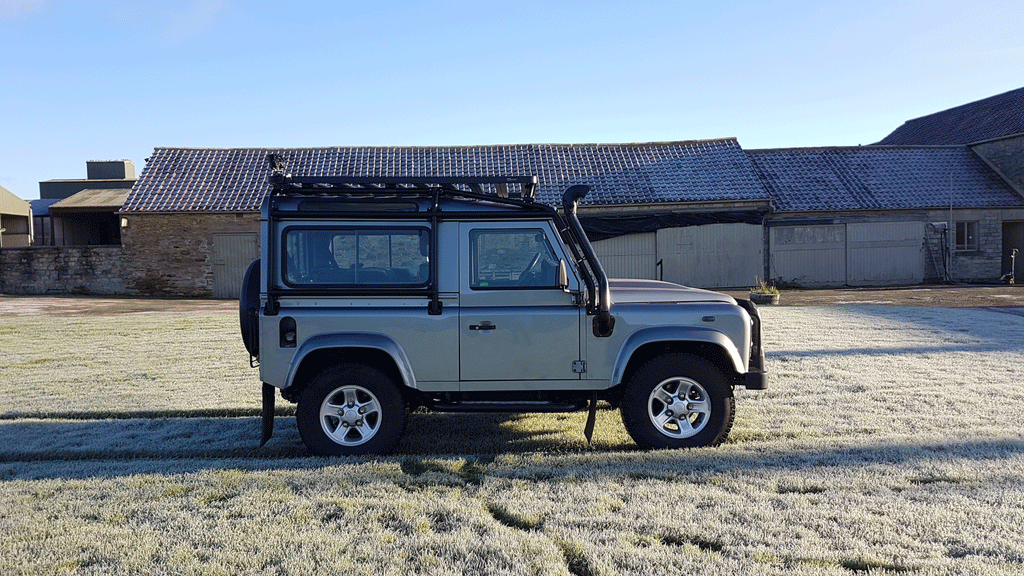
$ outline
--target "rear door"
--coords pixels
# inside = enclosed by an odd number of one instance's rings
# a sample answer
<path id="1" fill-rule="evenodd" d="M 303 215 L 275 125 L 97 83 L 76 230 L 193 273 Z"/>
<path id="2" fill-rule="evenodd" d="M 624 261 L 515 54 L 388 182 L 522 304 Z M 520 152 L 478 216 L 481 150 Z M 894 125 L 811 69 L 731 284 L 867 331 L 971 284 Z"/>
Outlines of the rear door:
<path id="1" fill-rule="evenodd" d="M 570 271 L 570 290 L 564 290 L 558 286 L 558 262 L 565 257 L 549 222 L 474 222 L 460 224 L 461 257 L 460 322 L 460 374 L 464 390 L 496 390 L 517 382 L 516 389 L 549 387 L 556 381 L 578 381 L 581 376 L 573 370 L 573 362 L 580 360 L 580 323 L 583 312 L 572 292 L 579 289 L 579 282 Z"/>

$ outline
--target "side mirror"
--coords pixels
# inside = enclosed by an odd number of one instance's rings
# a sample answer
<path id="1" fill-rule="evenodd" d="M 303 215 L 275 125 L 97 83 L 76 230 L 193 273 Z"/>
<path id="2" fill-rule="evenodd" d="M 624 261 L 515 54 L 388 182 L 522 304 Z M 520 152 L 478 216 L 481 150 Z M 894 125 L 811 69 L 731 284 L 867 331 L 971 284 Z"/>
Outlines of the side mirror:
<path id="1" fill-rule="evenodd" d="M 568 274 L 567 267 L 566 263 L 564 259 L 559 259 L 558 272 L 558 285 L 563 291 L 568 290 Z"/>

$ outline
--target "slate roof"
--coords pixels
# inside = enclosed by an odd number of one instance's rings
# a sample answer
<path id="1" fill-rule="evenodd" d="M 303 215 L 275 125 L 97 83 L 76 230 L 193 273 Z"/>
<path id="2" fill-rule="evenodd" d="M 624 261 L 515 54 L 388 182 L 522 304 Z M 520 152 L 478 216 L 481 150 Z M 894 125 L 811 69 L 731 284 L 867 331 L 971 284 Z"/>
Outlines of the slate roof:
<path id="1" fill-rule="evenodd" d="M 920 147 L 890 147 L 869 146 L 855 147 L 747 150 L 763 185 L 774 199 L 777 211 L 899 210 L 950 207 L 971 208 L 1024 206 L 1024 200 L 966 146 Z"/>
<path id="2" fill-rule="evenodd" d="M 1008 92 L 908 121 L 880 141 L 876 145 L 948 145 L 959 144 L 964 145 L 1011 135 L 1024 133 L 1024 87 Z"/>
<path id="3" fill-rule="evenodd" d="M 33 216 L 49 216 L 49 208 L 54 204 L 60 201 L 62 199 L 36 199 L 30 201 Z"/>
<path id="4" fill-rule="evenodd" d="M 769 198 L 754 173 L 750 160 L 734 138 L 710 140 L 633 144 L 540 144 L 440 147 L 336 147 L 277 149 L 255 148 L 221 149 L 156 147 L 124 205 L 123 212 L 228 212 L 257 211 L 268 191 L 266 154 L 275 152 L 286 156 L 291 174 L 317 176 L 539 176 L 538 201 L 557 205 L 566 186 L 579 183 L 591 185 L 593 190 L 583 204 L 598 205 L 643 204 L 673 202 L 764 200 Z"/>

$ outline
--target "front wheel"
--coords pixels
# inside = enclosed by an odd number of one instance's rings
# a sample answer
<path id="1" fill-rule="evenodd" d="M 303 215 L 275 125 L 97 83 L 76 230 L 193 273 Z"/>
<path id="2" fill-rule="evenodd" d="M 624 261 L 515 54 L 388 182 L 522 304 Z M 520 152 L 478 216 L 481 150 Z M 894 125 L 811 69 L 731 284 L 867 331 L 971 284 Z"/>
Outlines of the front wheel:
<path id="1" fill-rule="evenodd" d="M 298 428 L 303 441 L 312 452 L 321 455 L 385 454 L 395 447 L 404 429 L 406 418 L 406 411 L 402 396 L 390 378 L 378 369 L 361 364 L 349 363 L 328 368 L 315 377 L 303 391 L 299 399 L 296 416 Z"/>
<path id="2" fill-rule="evenodd" d="M 622 420 L 629 434 L 640 447 L 647 449 L 697 447 L 719 445 L 727 436 L 734 422 L 735 406 L 731 387 L 720 370 L 706 359 L 686 354 L 673 353 L 660 356 L 649 361 L 636 372 L 625 389 L 620 409 Z"/>

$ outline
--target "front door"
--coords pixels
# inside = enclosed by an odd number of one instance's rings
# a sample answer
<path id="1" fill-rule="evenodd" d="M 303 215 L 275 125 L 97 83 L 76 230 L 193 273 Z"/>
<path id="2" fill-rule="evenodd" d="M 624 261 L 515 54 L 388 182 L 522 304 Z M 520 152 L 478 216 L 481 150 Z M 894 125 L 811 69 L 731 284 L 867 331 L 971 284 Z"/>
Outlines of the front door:
<path id="1" fill-rule="evenodd" d="M 580 360 L 580 323 L 583 312 L 571 291 L 578 290 L 578 282 L 571 272 L 569 291 L 559 287 L 558 271 L 559 259 L 563 258 L 548 222 L 496 223 L 461 223 L 460 230 L 461 246 L 460 335 L 460 373 L 464 390 L 501 389 L 501 381 L 516 381 L 530 387 L 530 381 L 538 388 L 548 387 L 558 380 L 579 380 L 580 374 L 573 371 L 573 362 Z"/>

